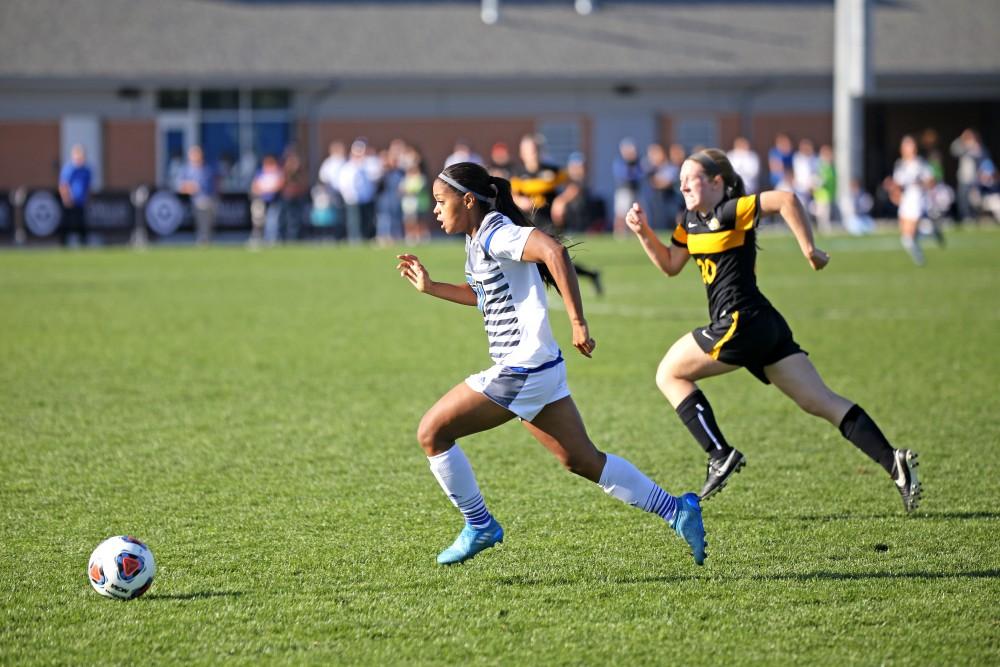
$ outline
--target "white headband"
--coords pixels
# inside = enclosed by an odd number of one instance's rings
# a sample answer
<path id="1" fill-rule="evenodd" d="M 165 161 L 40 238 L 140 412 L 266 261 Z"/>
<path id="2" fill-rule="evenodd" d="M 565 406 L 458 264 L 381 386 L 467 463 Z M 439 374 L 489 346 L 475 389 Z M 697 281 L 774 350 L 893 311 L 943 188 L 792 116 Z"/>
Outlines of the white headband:
<path id="1" fill-rule="evenodd" d="M 460 192 L 472 194 L 477 199 L 492 206 L 495 206 L 495 200 L 484 196 L 463 186 L 453 179 L 443 173 L 443 172 L 438 175 L 438 179 L 444 182 Z"/>

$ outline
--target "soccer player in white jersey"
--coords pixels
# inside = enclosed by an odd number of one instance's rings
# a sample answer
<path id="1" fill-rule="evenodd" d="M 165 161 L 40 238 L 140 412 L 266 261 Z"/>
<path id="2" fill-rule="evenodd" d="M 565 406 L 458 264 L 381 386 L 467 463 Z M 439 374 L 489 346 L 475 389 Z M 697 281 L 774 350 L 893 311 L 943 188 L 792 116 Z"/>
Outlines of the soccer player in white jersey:
<path id="1" fill-rule="evenodd" d="M 548 322 L 545 283 L 555 286 L 561 295 L 572 326 L 572 346 L 589 358 L 596 347 L 584 317 L 578 281 L 565 246 L 530 223 L 513 201 L 509 180 L 492 176 L 480 165 L 464 162 L 448 166 L 433 182 L 434 214 L 446 234 L 466 234 L 466 284 L 435 282 L 415 254 L 399 255 L 398 271 L 420 292 L 479 309 L 483 315 L 493 367 L 468 377 L 440 398 L 421 419 L 417 435 L 436 480 L 467 522 L 454 543 L 438 555 L 438 564 L 460 563 L 503 540 L 504 530 L 487 508 L 470 464 L 456 440 L 519 418 L 528 431 L 571 472 L 597 483 L 609 495 L 663 518 L 690 547 L 697 565 L 704 564 L 706 542 L 698 498 L 693 492 L 674 498 L 625 459 L 598 450 L 590 439 L 568 389 L 564 361 Z"/>

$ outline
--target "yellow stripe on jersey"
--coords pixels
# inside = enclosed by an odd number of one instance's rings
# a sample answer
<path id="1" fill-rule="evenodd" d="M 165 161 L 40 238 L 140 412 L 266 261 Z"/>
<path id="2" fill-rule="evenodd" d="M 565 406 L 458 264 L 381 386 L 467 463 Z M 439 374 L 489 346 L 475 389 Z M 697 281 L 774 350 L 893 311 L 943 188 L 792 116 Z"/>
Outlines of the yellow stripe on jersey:
<path id="1" fill-rule="evenodd" d="M 741 230 L 726 230 L 724 231 L 687 235 L 688 250 L 692 255 L 703 254 L 714 254 L 742 246 L 745 241 L 746 232 Z"/>
<path id="2" fill-rule="evenodd" d="M 679 223 L 675 228 L 672 237 L 676 242 L 682 245 L 686 245 L 688 242 L 688 235 L 687 231 L 684 226 L 683 223 Z"/>
<path id="3" fill-rule="evenodd" d="M 515 177 L 510 178 L 512 192 L 530 198 L 534 206 L 543 208 L 547 203 L 547 197 L 568 180 L 568 173 L 562 169 L 553 173 L 552 178 L 538 177 L 527 178 Z"/>
<path id="4" fill-rule="evenodd" d="M 717 360 L 721 351 L 722 346 L 732 338 L 736 330 L 738 322 L 738 311 L 734 311 L 731 313 L 732 319 L 732 323 L 725 335 L 714 345 L 710 353 L 712 358 Z"/>
<path id="5" fill-rule="evenodd" d="M 757 199 L 755 195 L 740 197 L 737 202 L 736 212 L 735 229 L 743 231 L 753 229 L 757 217 L 756 212 L 756 205 Z"/>

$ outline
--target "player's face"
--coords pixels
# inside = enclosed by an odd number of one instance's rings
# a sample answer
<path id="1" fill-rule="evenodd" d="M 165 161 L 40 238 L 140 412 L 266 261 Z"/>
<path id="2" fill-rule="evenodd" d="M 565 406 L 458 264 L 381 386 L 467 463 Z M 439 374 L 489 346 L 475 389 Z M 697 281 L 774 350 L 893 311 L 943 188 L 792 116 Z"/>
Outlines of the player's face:
<path id="1" fill-rule="evenodd" d="M 680 173 L 680 187 L 687 209 L 706 213 L 710 211 L 721 201 L 722 193 L 721 177 L 709 178 L 705 172 L 703 166 L 697 162 L 687 159 L 683 164 Z"/>
<path id="2" fill-rule="evenodd" d="M 468 233 L 471 229 L 471 213 L 466 200 L 468 195 L 464 197 L 452 188 L 440 180 L 435 179 L 432 188 L 435 205 L 433 212 L 443 231 L 448 234 Z"/>

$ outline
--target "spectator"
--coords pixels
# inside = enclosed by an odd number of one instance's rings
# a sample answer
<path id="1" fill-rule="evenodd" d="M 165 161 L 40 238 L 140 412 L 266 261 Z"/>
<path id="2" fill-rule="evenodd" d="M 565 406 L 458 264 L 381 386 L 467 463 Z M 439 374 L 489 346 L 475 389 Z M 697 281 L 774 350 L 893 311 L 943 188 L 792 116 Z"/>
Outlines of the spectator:
<path id="1" fill-rule="evenodd" d="M 202 148 L 193 144 L 187 151 L 187 161 L 178 172 L 174 188 L 177 193 L 187 195 L 190 199 L 196 230 L 196 242 L 201 245 L 210 243 L 213 231 L 216 209 L 217 181 L 215 172 L 205 163 Z"/>
<path id="2" fill-rule="evenodd" d="M 339 141 L 332 141 L 328 147 L 328 155 L 321 165 L 318 175 L 318 181 L 328 190 L 328 204 L 330 211 L 331 223 L 338 238 L 342 238 L 347 234 L 343 231 L 345 215 L 345 205 L 338 186 L 339 173 L 347 158 L 345 145 Z"/>
<path id="3" fill-rule="evenodd" d="M 284 177 L 280 200 L 280 212 L 278 222 L 278 234 L 281 241 L 298 240 L 302 237 L 303 224 L 305 219 L 306 198 L 309 191 L 309 178 L 301 159 L 296 149 L 292 147 L 286 150 L 282 164 L 282 169 Z"/>
<path id="4" fill-rule="evenodd" d="M 996 164 L 992 160 L 987 158 L 983 162 L 980 169 L 980 186 L 982 194 L 981 207 L 982 211 L 989 213 L 993 218 L 995 222 L 1000 222 L 1000 177 L 998 177 Z"/>
<path id="5" fill-rule="evenodd" d="M 388 244 L 402 237 L 403 231 L 403 216 L 400 187 L 405 174 L 400 165 L 401 157 L 406 149 L 405 143 L 399 139 L 394 139 L 389 146 L 381 155 L 381 178 L 378 185 L 376 203 L 376 238 L 379 243 Z"/>
<path id="6" fill-rule="evenodd" d="M 381 170 L 379 160 L 370 154 L 367 140 L 359 136 L 351 145 L 350 156 L 338 172 L 337 186 L 345 204 L 345 213 L 348 241 L 354 243 L 372 239 L 375 235 L 375 203 L 376 187 L 381 177 Z"/>
<path id="7" fill-rule="evenodd" d="M 270 244 L 274 243 L 278 236 L 280 209 L 280 194 L 284 185 L 284 172 L 276 157 L 272 155 L 266 155 L 263 159 L 259 170 L 252 180 L 251 187 L 251 197 L 258 202 L 257 209 L 264 207 L 264 215 L 262 220 L 255 216 L 253 239 L 259 238 L 260 234 L 259 224 L 263 223 L 263 236 L 265 241 Z"/>
<path id="8" fill-rule="evenodd" d="M 643 180 L 643 169 L 641 164 L 637 147 L 633 139 L 626 137 L 619 142 L 618 153 L 612 164 L 612 172 L 614 183 L 614 233 L 618 236 L 624 236 L 627 231 L 625 224 L 625 216 L 639 196 L 640 187 Z"/>
<path id="9" fill-rule="evenodd" d="M 824 144 L 820 148 L 817 164 L 816 184 L 812 194 L 814 203 L 817 226 L 821 233 L 828 234 L 832 231 L 832 221 L 834 214 L 837 188 L 833 149 L 830 145 Z"/>
<path id="10" fill-rule="evenodd" d="M 92 181 L 92 170 L 86 159 L 86 151 L 80 143 L 71 148 L 70 160 L 61 167 L 58 188 L 64 208 L 64 216 L 61 227 L 61 245 L 68 245 L 69 235 L 74 232 L 79 235 L 80 245 L 86 245 L 88 241 L 88 227 L 86 215 L 86 205 L 89 198 Z"/>
<path id="11" fill-rule="evenodd" d="M 648 219 L 654 229 L 671 229 L 675 226 L 679 205 L 679 191 L 677 187 L 679 168 L 668 159 L 667 152 L 660 143 L 652 143 L 647 148 L 644 169 L 647 187 Z"/>
<path id="12" fill-rule="evenodd" d="M 604 222 L 598 215 L 598 200 L 592 196 L 587 182 L 586 165 L 584 155 L 579 152 L 574 152 L 567 159 L 567 181 L 563 189 L 554 199 L 552 205 L 552 216 L 555 228 L 561 232 L 573 234 L 594 231 L 599 231 Z"/>
<path id="13" fill-rule="evenodd" d="M 520 140 L 519 153 L 521 164 L 510 180 L 515 201 L 521 209 L 534 221 L 535 225 L 544 228 L 552 224 L 550 208 L 558 190 L 567 180 L 567 173 L 557 165 L 542 161 L 541 154 L 542 139 L 534 135 L 526 135 Z"/>
<path id="14" fill-rule="evenodd" d="M 780 189 L 776 186 L 785 178 L 787 171 L 791 171 L 793 166 L 792 162 L 794 153 L 790 137 L 784 133 L 778 133 L 775 137 L 774 144 L 768 152 L 768 161 L 769 177 L 773 189 Z"/>
<path id="15" fill-rule="evenodd" d="M 520 168 L 510 180 L 513 199 L 518 206 L 532 221 L 534 225 L 548 232 L 555 232 L 555 224 L 552 218 L 551 208 L 560 188 L 568 181 L 568 172 L 556 165 L 541 161 L 541 148 L 545 139 L 535 135 L 525 135 L 521 140 L 519 147 L 521 162 Z M 574 262 L 577 274 L 591 280 L 598 295 L 603 292 L 599 271 L 589 269 Z"/>
<path id="16" fill-rule="evenodd" d="M 749 140 L 741 136 L 735 139 L 732 147 L 727 156 L 737 174 L 743 179 L 747 193 L 752 194 L 758 192 L 758 182 L 760 171 L 760 161 L 758 156 L 751 148 Z"/>
<path id="17" fill-rule="evenodd" d="M 430 201 L 429 183 L 424 169 L 422 157 L 417 149 L 411 146 L 403 154 L 400 165 L 405 173 L 399 185 L 403 218 L 404 240 L 411 245 L 421 243 L 430 238 L 430 230 L 428 224 L 428 216 L 431 210 Z"/>
<path id="18" fill-rule="evenodd" d="M 310 224 L 316 231 L 321 230 L 331 230 L 336 239 L 337 231 L 335 225 L 335 217 L 334 210 L 329 188 L 321 183 L 318 183 L 310 189 L 310 207 L 309 218 Z"/>
<path id="19" fill-rule="evenodd" d="M 962 222 L 975 219 L 979 214 L 980 193 L 979 189 L 981 165 L 989 157 L 976 132 L 970 128 L 963 131 L 960 136 L 953 141 L 950 147 L 951 154 L 958 159 L 956 178 L 957 183 L 956 200 L 958 212 L 958 222 Z"/>
<path id="20" fill-rule="evenodd" d="M 480 165 L 484 164 L 481 156 L 474 152 L 467 141 L 463 139 L 458 139 L 454 145 L 452 153 L 445 159 L 444 164 L 445 167 L 461 162 L 472 162 Z"/>
<path id="21" fill-rule="evenodd" d="M 920 151 L 931 170 L 933 178 L 940 183 L 944 182 L 943 156 L 938 143 L 938 133 L 932 128 L 927 128 L 920 134 Z"/>
<path id="22" fill-rule="evenodd" d="M 487 168 L 490 175 L 502 178 L 509 180 L 513 171 L 512 158 L 506 142 L 497 142 L 491 147 L 490 156 L 490 162 Z"/>
<path id="23" fill-rule="evenodd" d="M 812 211 L 813 192 L 818 182 L 818 161 L 812 141 L 808 139 L 803 139 L 799 142 L 799 146 L 792 159 L 793 187 L 795 192 L 803 203 L 807 211 Z"/>

